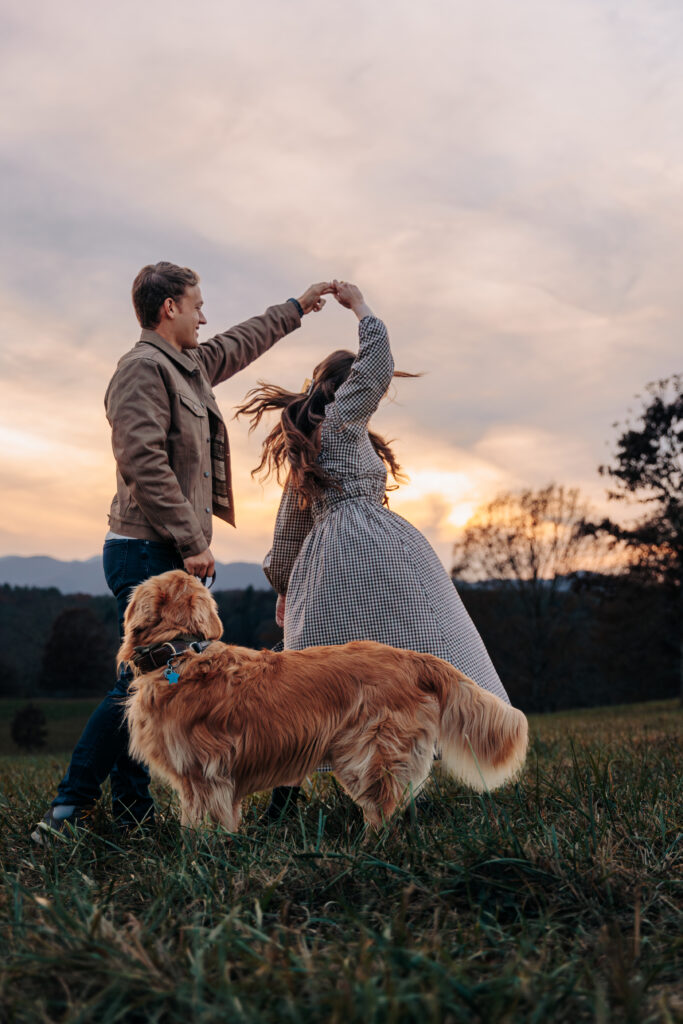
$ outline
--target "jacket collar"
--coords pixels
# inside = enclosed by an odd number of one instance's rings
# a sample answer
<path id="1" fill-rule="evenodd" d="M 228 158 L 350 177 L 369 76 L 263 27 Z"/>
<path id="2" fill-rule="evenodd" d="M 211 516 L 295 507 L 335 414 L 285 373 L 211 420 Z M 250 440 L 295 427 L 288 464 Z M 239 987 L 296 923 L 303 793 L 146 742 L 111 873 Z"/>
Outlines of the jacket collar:
<path id="1" fill-rule="evenodd" d="M 174 348 L 169 342 L 156 332 L 148 329 L 141 330 L 140 343 L 146 343 L 154 346 L 163 352 L 178 365 L 189 373 L 195 373 L 197 370 L 197 364 L 188 356 Z"/>

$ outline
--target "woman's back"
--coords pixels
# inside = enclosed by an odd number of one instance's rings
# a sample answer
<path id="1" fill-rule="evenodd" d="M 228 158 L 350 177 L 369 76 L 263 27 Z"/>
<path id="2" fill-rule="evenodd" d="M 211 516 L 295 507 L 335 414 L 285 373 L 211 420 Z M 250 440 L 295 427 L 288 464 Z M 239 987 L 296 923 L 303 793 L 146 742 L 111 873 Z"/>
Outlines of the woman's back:
<path id="1" fill-rule="evenodd" d="M 507 701 L 505 692 L 483 644 L 439 558 L 419 530 L 384 506 L 387 472 L 369 437 L 368 422 L 390 385 L 394 367 L 386 328 L 376 317 L 364 317 L 359 324 L 360 349 L 348 378 L 337 390 L 334 400 L 327 405 L 320 435 L 319 465 L 339 484 L 328 488 L 304 508 L 295 494 L 286 488 L 278 514 L 273 546 L 263 566 L 278 593 L 286 593 L 285 618 L 285 648 L 295 649 L 364 639 L 432 654 L 447 660 L 479 684 Z"/>

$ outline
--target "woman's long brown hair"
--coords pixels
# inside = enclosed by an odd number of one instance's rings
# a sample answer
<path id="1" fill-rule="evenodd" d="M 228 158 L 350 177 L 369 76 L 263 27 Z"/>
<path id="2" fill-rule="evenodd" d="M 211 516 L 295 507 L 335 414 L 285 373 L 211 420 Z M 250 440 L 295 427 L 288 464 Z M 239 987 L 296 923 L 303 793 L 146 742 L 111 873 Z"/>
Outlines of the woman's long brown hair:
<path id="1" fill-rule="evenodd" d="M 320 450 L 320 430 L 325 414 L 325 406 L 331 402 L 337 389 L 348 377 L 355 358 L 354 353 L 346 350 L 336 350 L 315 367 L 312 382 L 307 392 L 294 393 L 276 385 L 259 382 L 258 386 L 248 392 L 242 405 L 237 407 L 235 416 L 245 415 L 250 417 L 250 433 L 258 426 L 264 414 L 270 411 L 281 410 L 280 420 L 264 439 L 260 463 L 252 472 L 252 477 L 261 474 L 266 478 L 274 473 L 279 483 L 288 483 L 298 492 L 303 508 L 330 487 L 341 490 L 340 482 L 324 471 L 317 461 Z M 389 490 L 395 489 L 405 478 L 388 442 L 375 432 L 368 431 L 371 443 L 396 482 Z M 414 377 L 419 375 L 395 370 L 393 377 Z"/>

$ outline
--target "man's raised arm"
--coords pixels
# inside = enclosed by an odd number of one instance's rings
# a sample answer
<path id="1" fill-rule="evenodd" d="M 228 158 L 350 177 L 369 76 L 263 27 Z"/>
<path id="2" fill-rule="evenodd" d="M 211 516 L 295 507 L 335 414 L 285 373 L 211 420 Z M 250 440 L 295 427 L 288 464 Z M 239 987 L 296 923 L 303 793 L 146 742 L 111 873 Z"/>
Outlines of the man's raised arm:
<path id="1" fill-rule="evenodd" d="M 302 316 L 310 312 L 318 312 L 324 307 L 325 299 L 321 296 L 334 292 L 334 286 L 329 282 L 322 282 L 311 286 L 297 299 L 290 299 L 283 303 L 269 307 L 262 315 L 253 317 L 202 343 L 196 350 L 197 356 L 203 364 L 210 382 L 215 385 L 231 377 L 272 347 L 280 339 L 300 326 Z"/>

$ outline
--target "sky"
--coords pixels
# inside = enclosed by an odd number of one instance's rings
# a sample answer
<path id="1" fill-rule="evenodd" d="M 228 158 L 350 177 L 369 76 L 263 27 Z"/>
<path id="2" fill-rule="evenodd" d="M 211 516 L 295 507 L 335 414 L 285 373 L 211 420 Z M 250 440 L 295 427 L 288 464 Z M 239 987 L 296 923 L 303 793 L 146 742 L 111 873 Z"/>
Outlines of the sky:
<path id="1" fill-rule="evenodd" d="M 129 288 L 140 266 L 163 259 L 192 267 L 200 273 L 208 323 L 204 338 L 333 276 L 356 282 L 388 326 L 397 366 L 425 376 L 399 382 L 372 422 L 391 439 L 410 482 L 391 496 L 391 507 L 424 531 L 447 566 L 454 537 L 479 504 L 504 491 L 556 482 L 580 488 L 598 512 L 608 511 L 598 465 L 608 460 L 618 429 L 645 383 L 680 372 L 683 301 L 683 81 L 679 72 L 683 7 L 672 0 L 421 0 L 347 0 L 343 3 L 208 0 L 35 3 L 0 8 L 0 553 L 84 559 L 100 551 L 115 474 L 102 398 L 118 358 L 139 339 Z M 327 351 L 356 345 L 356 318 L 333 303 L 216 392 L 225 417 L 259 378 L 297 389 Z M 229 421 L 238 529 L 216 521 L 212 551 L 222 561 L 260 561 L 269 545 L 279 488 L 250 479 L 263 435 Z"/>

